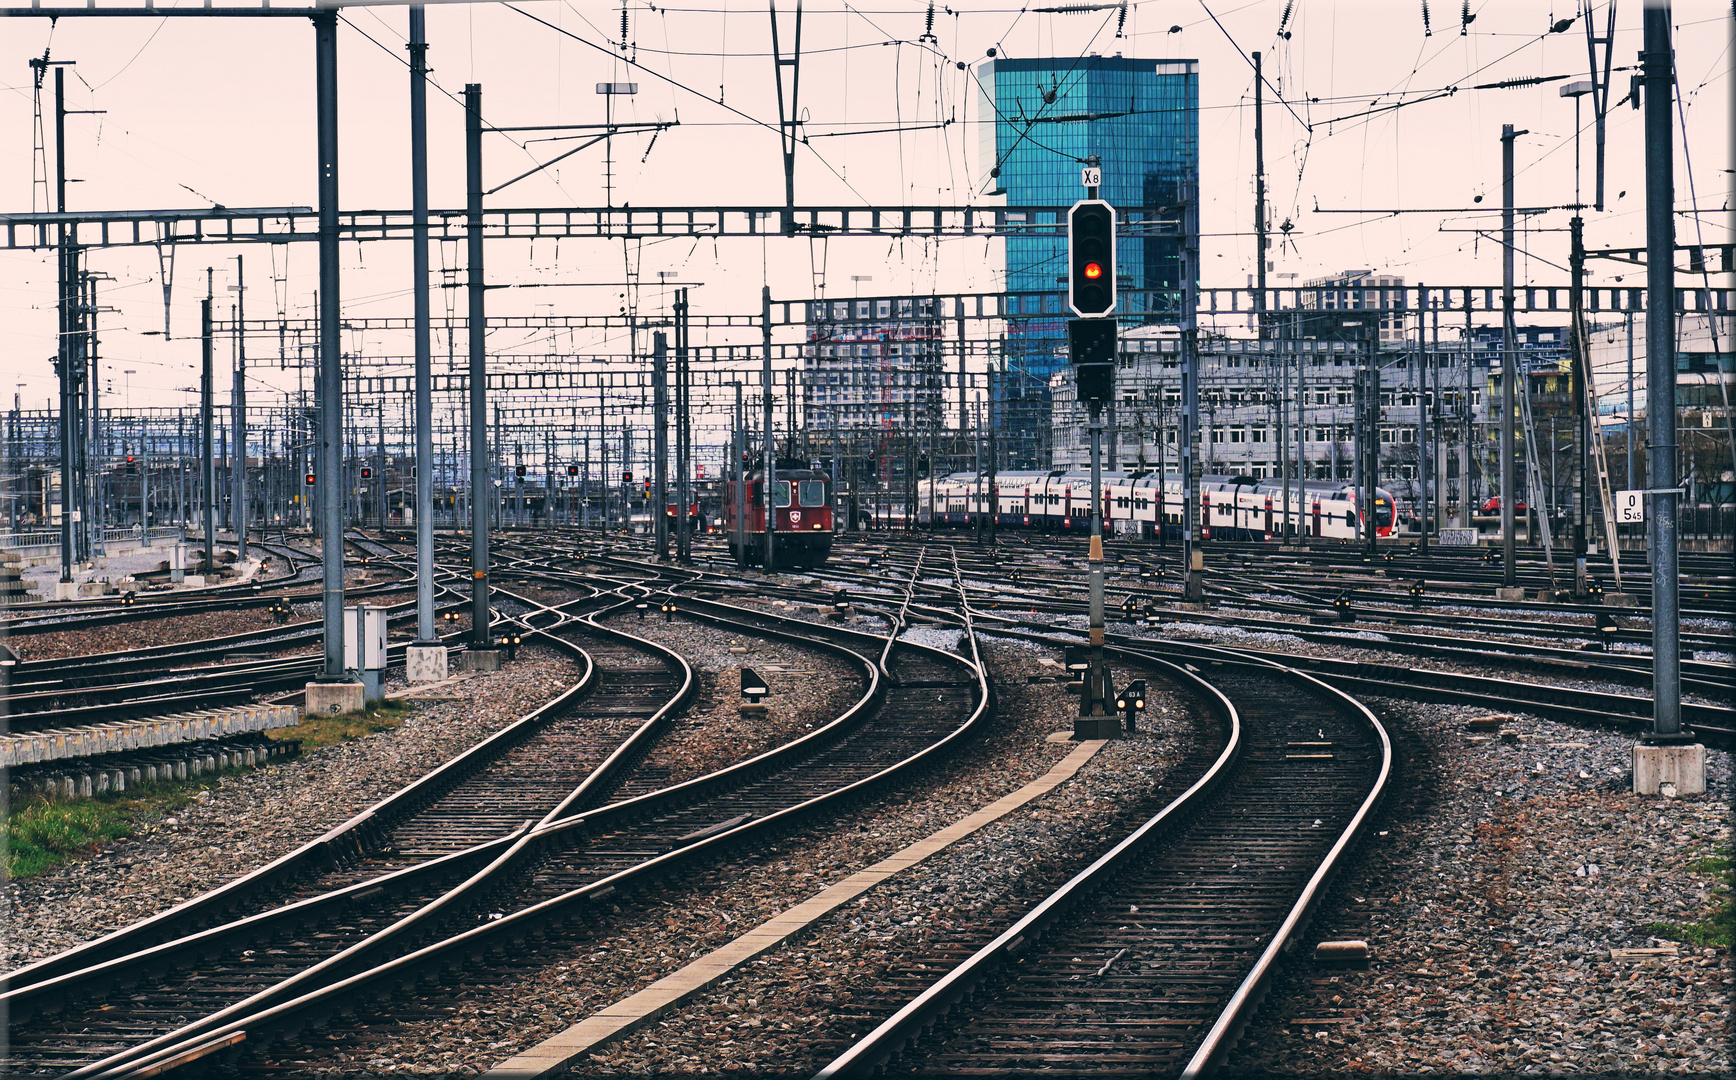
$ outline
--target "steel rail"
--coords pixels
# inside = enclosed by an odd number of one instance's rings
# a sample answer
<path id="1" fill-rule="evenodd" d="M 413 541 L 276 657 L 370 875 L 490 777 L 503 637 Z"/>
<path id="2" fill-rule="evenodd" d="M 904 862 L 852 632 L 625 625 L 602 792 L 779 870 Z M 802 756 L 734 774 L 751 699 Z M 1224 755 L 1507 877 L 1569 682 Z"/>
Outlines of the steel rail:
<path id="1" fill-rule="evenodd" d="M 558 896 L 552 897 L 294 999 L 213 1030 L 204 1030 L 157 1049 L 154 1056 L 94 1067 L 87 1075 L 122 1075 L 176 1061 L 212 1040 L 233 1039 L 236 1044 L 265 1030 L 300 1027 L 309 1013 L 337 1009 L 341 1000 L 383 980 L 408 985 L 426 976 L 430 967 L 462 962 L 464 956 L 496 945 L 501 934 L 516 939 L 538 932 L 550 920 L 559 922 L 577 914 L 576 907 L 602 901 L 620 889 L 668 875 L 700 858 L 793 825 L 839 803 L 872 791 L 945 751 L 976 730 L 986 717 L 992 700 L 986 672 L 979 662 L 904 641 L 900 646 L 971 669 L 976 701 L 968 716 L 941 739 L 906 758 L 842 786 L 653 857 Z M 885 686 L 879 664 L 834 643 L 785 631 L 779 635 L 828 651 L 851 653 L 870 675 L 870 691 L 846 713 L 822 728 L 764 754 L 686 783 L 541 826 L 525 841 L 575 842 L 585 834 L 642 816 L 679 794 L 701 793 L 764 772 L 853 725 L 855 715 L 880 702 Z M 763 634 L 766 628 L 742 626 Z"/>
<path id="2" fill-rule="evenodd" d="M 1104 878 L 1150 847 L 1219 787 L 1243 749 L 1241 719 L 1232 702 L 1202 677 L 1160 659 L 1153 666 L 1164 669 L 1175 684 L 1191 687 L 1217 716 L 1224 733 L 1224 748 L 1204 774 L 1138 828 L 1040 902 L 1033 909 L 816 1073 L 815 1080 L 869 1076 L 967 997 L 974 988 L 1004 962 L 1040 938 L 1052 924 L 1097 889 Z"/>
<path id="3" fill-rule="evenodd" d="M 363 852 L 378 836 L 526 738 L 589 690 L 597 672 L 584 650 L 558 639 L 556 646 L 585 665 L 578 680 L 567 691 L 503 728 L 391 795 L 316 838 L 257 869 L 151 917 L 16 970 L 5 976 L 10 992 L 170 938 L 182 936 L 271 889 L 280 888 L 297 877 L 350 860 Z"/>

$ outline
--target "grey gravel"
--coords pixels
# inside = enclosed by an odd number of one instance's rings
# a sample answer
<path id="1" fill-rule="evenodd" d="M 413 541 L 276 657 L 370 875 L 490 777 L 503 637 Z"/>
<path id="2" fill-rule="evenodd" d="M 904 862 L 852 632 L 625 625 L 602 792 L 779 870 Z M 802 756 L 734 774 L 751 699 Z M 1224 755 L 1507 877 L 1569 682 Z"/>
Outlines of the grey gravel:
<path id="1" fill-rule="evenodd" d="M 730 1067 L 810 1072 L 862 1030 L 870 1012 L 891 1012 L 893 998 L 861 1005 L 899 962 L 922 963 L 942 939 L 958 947 L 988 939 L 1126 829 L 1117 811 L 1153 805 L 1176 752 L 1176 729 L 1192 729 L 1173 700 L 1155 698 L 1149 734 L 1109 746 L 1071 783 L 844 908 L 802 938 L 762 958 L 728 981 L 637 1035 L 603 1051 L 587 1069 L 650 1074 Z M 464 992 L 451 1018 L 372 1026 L 373 1037 L 357 1047 L 354 1061 L 380 1072 L 461 1071 L 488 1067 L 712 950 L 796 902 L 995 800 L 1048 770 L 1070 747 L 1044 741 L 1052 731 L 1070 729 L 1073 700 L 1058 684 L 1026 685 L 1024 675 L 1054 670 L 1036 664 L 1040 651 L 1014 644 L 988 646 L 1001 683 L 1001 716 L 982 740 L 955 761 L 847 819 L 715 871 L 693 876 L 640 920 L 631 909 L 590 942 L 546 967 Z"/>
<path id="2" fill-rule="evenodd" d="M 1705 919 L 1719 895 L 1712 875 L 1689 870 L 1686 865 L 1730 844 L 1731 755 L 1710 751 L 1709 795 L 1668 800 L 1631 795 L 1631 738 L 1519 716 L 1504 727 L 1515 739 L 1469 735 L 1463 725 L 1477 710 L 1374 699 L 1371 703 L 1394 731 L 1400 750 L 1400 786 L 1413 794 L 1397 798 L 1309 932 L 1308 942 L 1346 937 L 1367 939 L 1373 952 L 1368 970 L 1327 970 L 1304 958 L 1283 975 L 1229 1064 L 1231 1069 L 1326 1076 L 1344 1073 L 1601 1074 L 1624 1071 L 1727 1075 L 1732 1068 L 1730 1011 L 1733 974 L 1730 953 L 1676 943 L 1652 925 Z M 1669 946 L 1679 944 L 1677 955 L 1636 963 L 1612 961 L 1610 950 Z"/>
<path id="3" fill-rule="evenodd" d="M 782 745 L 833 719 L 856 703 L 867 687 L 854 667 L 831 655 L 767 639 L 734 634 L 716 626 L 683 618 L 667 623 L 658 617 L 613 619 L 610 626 L 667 646 L 683 656 L 694 670 L 699 686 L 693 700 L 616 796 L 635 795 L 700 776 Z M 767 707 L 766 715 L 742 717 L 739 671 L 745 665 L 765 680 L 771 693 L 763 702 Z M 732 644 L 746 652 L 730 652 Z"/>

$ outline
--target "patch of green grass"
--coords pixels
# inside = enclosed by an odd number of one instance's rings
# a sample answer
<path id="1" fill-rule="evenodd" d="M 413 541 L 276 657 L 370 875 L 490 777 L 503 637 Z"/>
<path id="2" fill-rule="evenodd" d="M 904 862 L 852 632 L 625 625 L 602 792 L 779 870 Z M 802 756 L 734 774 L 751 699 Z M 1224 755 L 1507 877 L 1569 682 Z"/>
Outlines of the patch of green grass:
<path id="1" fill-rule="evenodd" d="M 1691 861 L 1686 868 L 1692 872 L 1710 875 L 1714 880 L 1714 901 L 1716 905 L 1710 916 L 1703 921 L 1683 924 L 1655 923 L 1648 927 L 1648 933 L 1700 947 L 1712 947 L 1730 950 L 1736 940 L 1736 868 L 1732 868 L 1732 850 L 1726 847 L 1723 851 Z"/>
<path id="2" fill-rule="evenodd" d="M 401 701 L 387 700 L 368 705 L 364 710 L 333 716 L 308 716 L 295 726 L 270 730 L 264 734 L 277 741 L 298 740 L 304 750 L 333 745 L 362 738 L 398 727 L 414 711 L 414 707 Z"/>
<path id="3" fill-rule="evenodd" d="M 5 851 L 7 876 L 14 880 L 37 876 L 77 855 L 94 850 L 105 842 L 129 836 L 139 822 L 168 813 L 195 800 L 200 791 L 215 787 L 223 777 L 247 771 L 239 768 L 206 774 L 188 781 L 138 785 L 123 792 L 109 792 L 91 799 L 64 801 L 41 794 L 30 796 L 12 805 L 0 830 L 0 849 Z"/>
<path id="4" fill-rule="evenodd" d="M 200 791 L 215 787 L 222 777 L 249 771 L 237 768 L 208 774 L 187 781 L 137 785 L 124 792 L 111 792 L 88 800 L 64 801 L 37 794 L 13 804 L 0 831 L 0 850 L 5 851 L 7 876 L 15 880 L 39 875 L 77 855 L 95 850 L 105 842 L 129 836 L 140 822 L 164 815 L 195 800 Z M 296 726 L 268 731 L 267 737 L 277 740 L 298 740 L 306 750 L 354 740 L 398 727 L 414 710 L 414 706 L 398 701 L 375 702 L 362 711 L 331 717 L 309 716 Z"/>

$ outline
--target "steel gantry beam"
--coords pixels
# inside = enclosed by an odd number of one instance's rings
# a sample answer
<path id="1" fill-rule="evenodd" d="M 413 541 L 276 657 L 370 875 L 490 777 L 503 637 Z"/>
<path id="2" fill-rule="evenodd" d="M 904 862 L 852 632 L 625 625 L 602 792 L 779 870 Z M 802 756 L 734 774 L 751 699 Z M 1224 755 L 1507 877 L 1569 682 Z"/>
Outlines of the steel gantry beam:
<path id="1" fill-rule="evenodd" d="M 483 213 L 484 239 L 760 238 L 769 236 L 978 238 L 1017 235 L 1064 236 L 1066 207 L 860 206 L 735 206 L 492 208 Z M 284 243 L 318 240 L 318 215 L 307 207 L 206 209 L 0 214 L 0 250 L 54 248 L 57 229 L 64 224 L 83 247 L 111 247 L 198 243 Z M 358 210 L 339 213 L 338 232 L 347 241 L 409 240 L 415 224 L 411 210 Z M 430 238 L 456 241 L 468 239 L 467 214 L 463 209 L 430 210 Z M 1165 208 L 1126 209 L 1128 235 L 1166 235 L 1173 230 Z M 787 213 L 793 222 L 793 233 L 786 233 L 782 220 Z"/>
<path id="2" fill-rule="evenodd" d="M 1337 306 L 1344 289 L 1267 289 L 1265 313 L 1278 314 L 1420 314 L 1439 312 L 1499 315 L 1503 312 L 1501 285 L 1436 286 L 1421 285 L 1362 290 L 1384 294 L 1352 307 Z M 1065 292 L 963 293 L 934 295 L 936 315 L 911 317 L 910 321 L 1002 320 L 1016 324 L 1056 320 L 1055 338 L 1064 339 Z M 673 318 L 598 314 L 488 316 L 487 330 L 657 329 L 674 326 Z M 911 296 L 844 300 L 773 300 L 768 313 L 772 327 L 815 326 L 839 322 L 836 305 L 875 304 L 853 318 L 895 322 L 899 316 L 877 316 L 880 301 L 911 300 Z M 1202 288 L 1198 290 L 1200 317 L 1250 317 L 1258 312 L 1254 288 Z M 1521 314 L 1572 313 L 1570 285 L 1520 286 L 1514 289 L 1514 311 Z M 1677 314 L 1729 314 L 1736 311 L 1736 288 L 1676 288 Z M 1181 296 L 1176 290 L 1126 293 L 1127 306 L 1120 316 L 1129 324 L 1173 322 L 1175 307 L 1162 301 Z M 1585 311 L 1627 314 L 1646 310 L 1646 288 L 1586 287 Z M 317 334 L 317 318 L 252 319 L 238 325 L 247 334 Z M 703 329 L 761 329 L 766 313 L 691 314 L 691 325 Z M 341 328 L 354 331 L 407 331 L 414 328 L 409 316 L 347 316 Z M 467 328 L 468 320 L 460 316 L 435 316 L 431 324 L 435 330 L 449 332 Z M 217 333 L 234 333 L 238 323 L 219 319 L 213 325 Z"/>

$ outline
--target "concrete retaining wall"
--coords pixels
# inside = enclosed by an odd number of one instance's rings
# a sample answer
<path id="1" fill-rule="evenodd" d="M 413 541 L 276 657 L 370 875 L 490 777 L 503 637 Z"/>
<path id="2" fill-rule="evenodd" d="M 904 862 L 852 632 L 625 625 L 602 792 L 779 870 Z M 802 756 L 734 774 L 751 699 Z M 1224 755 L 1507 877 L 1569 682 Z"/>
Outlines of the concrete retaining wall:
<path id="1" fill-rule="evenodd" d="M 246 705 L 178 714 L 160 718 L 120 721 L 74 728 L 57 729 L 0 736 L 0 767 L 13 767 L 52 761 L 89 757 L 181 743 L 224 738 L 229 736 L 292 726 L 300 721 L 300 708 L 292 705 Z"/>

